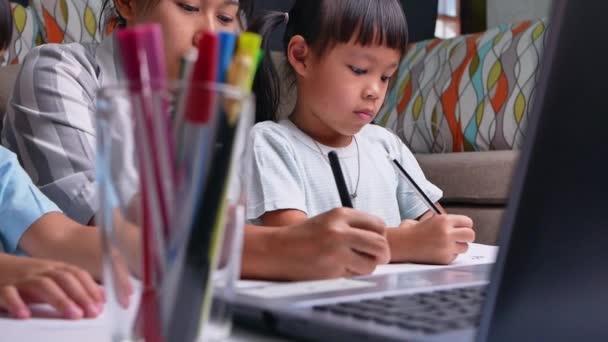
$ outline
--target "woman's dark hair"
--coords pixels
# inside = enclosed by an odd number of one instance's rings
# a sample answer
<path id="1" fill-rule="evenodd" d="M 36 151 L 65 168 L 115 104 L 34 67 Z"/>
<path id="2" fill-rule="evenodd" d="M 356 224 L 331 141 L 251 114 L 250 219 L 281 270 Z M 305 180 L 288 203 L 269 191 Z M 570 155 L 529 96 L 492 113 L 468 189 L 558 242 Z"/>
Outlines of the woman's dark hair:
<path id="1" fill-rule="evenodd" d="M 337 44 L 353 41 L 363 46 L 382 45 L 399 51 L 402 57 L 405 53 L 407 45 L 407 25 L 404 13 L 399 0 L 296 0 L 294 5 L 288 13 L 288 21 L 283 39 L 284 51 L 286 56 L 288 44 L 294 35 L 301 35 L 317 57 L 321 57 Z M 278 74 L 270 56 L 269 41 L 270 34 L 286 20 L 285 13 L 273 11 L 253 20 L 248 30 L 262 35 L 265 55 L 255 80 L 253 89 L 256 95 L 256 121 L 276 120 L 276 116 L 281 98 L 280 81 Z"/>
<path id="2" fill-rule="evenodd" d="M 11 9 L 8 0 L 0 0 L 0 50 L 7 49 L 11 41 L 12 34 L 13 28 L 13 22 Z"/>

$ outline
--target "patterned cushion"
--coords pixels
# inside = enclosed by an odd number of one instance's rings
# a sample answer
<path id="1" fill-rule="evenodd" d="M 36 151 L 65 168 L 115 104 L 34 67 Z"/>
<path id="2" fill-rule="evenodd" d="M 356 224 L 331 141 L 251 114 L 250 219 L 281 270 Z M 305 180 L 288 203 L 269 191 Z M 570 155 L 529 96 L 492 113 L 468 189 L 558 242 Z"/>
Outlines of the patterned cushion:
<path id="1" fill-rule="evenodd" d="M 13 17 L 13 30 L 11 42 L 4 56 L 0 58 L 0 66 L 11 64 L 17 64 L 21 63 L 26 54 L 35 46 L 41 44 L 43 40 L 35 14 L 31 7 L 24 7 L 18 4 L 10 3 Z"/>
<path id="2" fill-rule="evenodd" d="M 86 43 L 101 40 L 101 34 L 99 28 L 99 19 L 103 2 L 99 0 L 40 0 L 32 3 L 40 22 L 43 27 L 45 42 L 50 43 L 66 43 L 77 42 Z"/>
<path id="3" fill-rule="evenodd" d="M 534 93 L 534 89 L 542 51 L 547 37 L 548 22 L 544 18 L 513 25 L 504 25 L 479 34 L 463 36 L 447 40 L 438 39 L 420 42 L 411 46 L 399 69 L 398 75 L 376 122 L 393 130 L 417 153 L 432 153 L 516 149 L 521 146 Z"/>

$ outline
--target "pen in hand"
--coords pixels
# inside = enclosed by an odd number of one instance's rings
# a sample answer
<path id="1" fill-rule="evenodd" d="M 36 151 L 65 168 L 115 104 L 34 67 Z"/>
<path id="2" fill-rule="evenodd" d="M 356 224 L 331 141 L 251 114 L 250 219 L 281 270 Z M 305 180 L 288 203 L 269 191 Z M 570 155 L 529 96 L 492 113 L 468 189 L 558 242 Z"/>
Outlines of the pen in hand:
<path id="1" fill-rule="evenodd" d="M 421 199 L 434 214 L 438 215 L 442 214 L 435 204 L 434 204 L 416 183 L 413 179 L 405 170 L 397 160 L 393 159 L 392 161 L 394 165 L 400 172 L 405 178 L 410 185 Z"/>
<path id="2" fill-rule="evenodd" d="M 337 154 L 334 150 L 328 153 L 328 157 L 329 161 L 334 177 L 337 186 L 341 201 L 343 207 L 353 208 L 353 207 L 343 174 Z"/>

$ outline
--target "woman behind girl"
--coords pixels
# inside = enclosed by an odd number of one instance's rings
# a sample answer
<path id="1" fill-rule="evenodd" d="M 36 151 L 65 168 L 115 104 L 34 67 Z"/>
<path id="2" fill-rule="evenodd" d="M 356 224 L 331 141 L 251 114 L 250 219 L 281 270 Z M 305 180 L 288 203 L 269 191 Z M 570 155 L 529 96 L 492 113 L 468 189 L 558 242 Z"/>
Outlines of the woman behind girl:
<path id="1" fill-rule="evenodd" d="M 394 169 L 390 161 L 395 158 L 404 166 L 434 203 L 441 198 L 443 192 L 427 180 L 412 153 L 394 134 L 372 122 L 383 103 L 391 77 L 396 73 L 407 44 L 407 27 L 402 8 L 397 0 L 297 0 L 289 13 L 270 13 L 252 23 L 250 30 L 262 34 L 268 47 L 268 34 L 281 25 L 286 24 L 284 39 L 285 53 L 297 90 L 296 106 L 289 118 L 277 121 L 276 115 L 281 94 L 278 76 L 269 55 L 265 58 L 254 87 L 258 99 L 257 108 L 258 121 L 273 120 L 257 124 L 250 135 L 253 152 L 253 166 L 251 171 L 248 202 L 248 220 L 268 226 L 280 226 L 301 222 L 313 216 L 341 205 L 327 157 L 329 151 L 337 151 L 355 209 L 378 216 L 392 229 L 386 229 L 392 262 L 450 263 L 459 254 L 465 252 L 475 236 L 469 217 L 444 214 L 435 216 Z M 369 273 L 376 266 L 374 258 L 370 257 L 367 264 L 348 270 L 353 275 Z M 353 249 L 361 255 L 374 255 L 375 251 L 363 246 Z M 370 234 L 361 230 L 360 235 Z"/>

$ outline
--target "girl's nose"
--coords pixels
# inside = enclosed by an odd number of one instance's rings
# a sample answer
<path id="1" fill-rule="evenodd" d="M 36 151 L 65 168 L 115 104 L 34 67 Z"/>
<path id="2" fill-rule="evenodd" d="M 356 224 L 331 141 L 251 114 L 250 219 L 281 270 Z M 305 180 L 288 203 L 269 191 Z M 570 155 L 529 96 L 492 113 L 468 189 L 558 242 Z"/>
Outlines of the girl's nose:
<path id="1" fill-rule="evenodd" d="M 378 86 L 374 84 L 371 84 L 365 88 L 364 93 L 364 98 L 370 100 L 374 100 L 378 99 L 379 95 L 379 90 Z"/>

